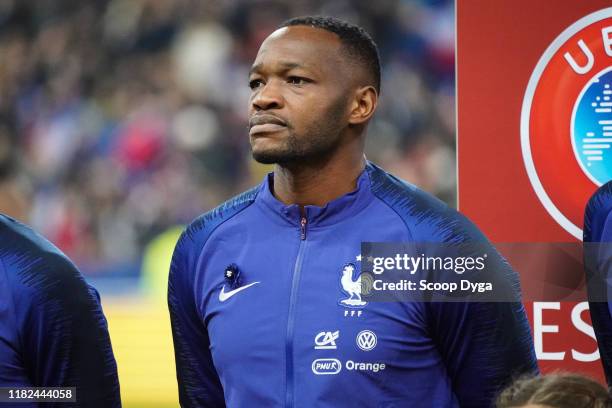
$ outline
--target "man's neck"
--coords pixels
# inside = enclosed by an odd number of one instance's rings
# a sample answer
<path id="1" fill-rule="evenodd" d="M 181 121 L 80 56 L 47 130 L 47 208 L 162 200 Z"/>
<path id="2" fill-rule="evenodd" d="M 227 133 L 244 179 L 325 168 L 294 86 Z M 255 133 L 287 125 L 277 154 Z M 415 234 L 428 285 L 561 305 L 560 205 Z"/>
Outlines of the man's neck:
<path id="1" fill-rule="evenodd" d="M 301 206 L 310 205 L 323 206 L 329 202 L 356 189 L 357 180 L 365 166 L 365 158 L 362 153 L 360 159 L 335 160 L 329 160 L 322 163 L 288 166 L 276 165 L 274 171 L 274 196 L 286 205 L 297 204 Z"/>

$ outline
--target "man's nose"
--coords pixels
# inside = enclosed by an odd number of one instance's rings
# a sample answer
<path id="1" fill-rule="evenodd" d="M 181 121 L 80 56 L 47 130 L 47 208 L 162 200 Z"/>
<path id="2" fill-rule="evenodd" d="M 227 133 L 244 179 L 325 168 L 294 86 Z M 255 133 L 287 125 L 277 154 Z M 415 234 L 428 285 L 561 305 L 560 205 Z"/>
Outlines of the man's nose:
<path id="1" fill-rule="evenodd" d="M 252 99 L 252 105 L 255 110 L 262 110 L 277 109 L 282 107 L 283 101 L 281 93 L 280 94 L 279 84 L 276 84 L 274 80 L 269 82 L 261 85 Z"/>

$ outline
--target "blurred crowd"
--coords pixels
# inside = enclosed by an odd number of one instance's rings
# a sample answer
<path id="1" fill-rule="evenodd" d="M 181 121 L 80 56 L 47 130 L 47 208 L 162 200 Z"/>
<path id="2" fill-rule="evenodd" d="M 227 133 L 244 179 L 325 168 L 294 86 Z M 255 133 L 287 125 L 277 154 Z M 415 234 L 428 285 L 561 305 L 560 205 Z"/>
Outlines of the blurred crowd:
<path id="1" fill-rule="evenodd" d="M 451 0 L 263 1 L 231 0 L 217 1 L 195 0 L 1 0 L 0 5 L 0 208 L 32 225 L 73 258 L 86 274 L 125 274 L 138 269 L 143 247 L 166 229 L 186 222 L 235 194 L 259 182 L 269 168 L 254 163 L 250 157 L 247 129 L 248 70 L 262 40 L 287 18 L 309 14 L 333 15 L 360 24 L 370 32 L 380 48 L 383 68 L 382 96 L 376 117 L 369 129 L 367 156 L 401 178 L 416 184 L 454 206 L 456 198 L 455 161 L 454 38 L 454 4 Z"/>

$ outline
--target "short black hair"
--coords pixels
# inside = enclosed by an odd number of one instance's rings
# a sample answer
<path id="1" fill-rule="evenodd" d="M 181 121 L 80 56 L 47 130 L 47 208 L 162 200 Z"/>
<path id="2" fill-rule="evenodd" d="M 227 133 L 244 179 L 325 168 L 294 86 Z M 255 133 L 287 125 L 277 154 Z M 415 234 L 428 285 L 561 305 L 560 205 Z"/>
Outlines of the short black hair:
<path id="1" fill-rule="evenodd" d="M 368 33 L 361 27 L 337 18 L 324 16 L 303 16 L 290 19 L 282 23 L 278 28 L 293 26 L 309 26 L 322 29 L 336 34 L 340 39 L 348 54 L 357 59 L 366 67 L 374 82 L 375 89 L 380 93 L 381 81 L 381 70 L 379 53 L 377 45 Z"/>

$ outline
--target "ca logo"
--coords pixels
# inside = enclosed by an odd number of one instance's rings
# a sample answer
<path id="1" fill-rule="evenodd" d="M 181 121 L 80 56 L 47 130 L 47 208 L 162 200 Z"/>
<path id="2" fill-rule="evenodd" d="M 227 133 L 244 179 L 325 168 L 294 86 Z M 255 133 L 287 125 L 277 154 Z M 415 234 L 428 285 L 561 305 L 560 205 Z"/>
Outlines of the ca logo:
<path id="1" fill-rule="evenodd" d="M 332 332 L 326 331 L 317 334 L 315 338 L 315 349 L 337 349 L 337 346 L 335 342 L 339 337 L 339 331 Z"/>

